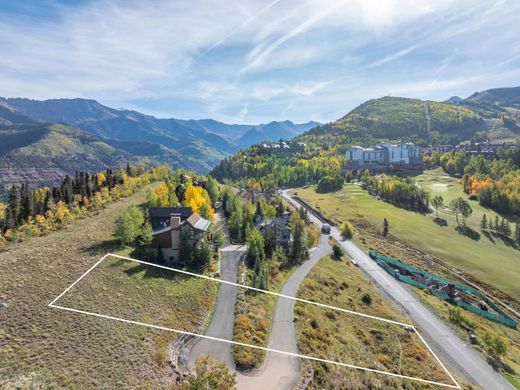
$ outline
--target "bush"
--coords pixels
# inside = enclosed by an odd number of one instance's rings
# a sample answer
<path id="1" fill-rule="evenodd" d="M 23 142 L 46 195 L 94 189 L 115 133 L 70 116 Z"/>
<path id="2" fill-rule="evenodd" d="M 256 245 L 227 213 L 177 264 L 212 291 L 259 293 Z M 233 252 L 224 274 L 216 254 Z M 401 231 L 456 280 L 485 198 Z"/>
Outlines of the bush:
<path id="1" fill-rule="evenodd" d="M 336 259 L 338 259 L 342 257 L 344 252 L 343 253 L 343 249 L 336 243 L 334 243 L 332 247 L 333 253 L 333 257 Z"/>
<path id="2" fill-rule="evenodd" d="M 343 178 L 339 176 L 326 176 L 321 179 L 320 179 L 318 183 L 317 190 L 315 190 L 319 193 L 324 193 L 336 191 L 341 189 L 343 185 Z"/>
<path id="3" fill-rule="evenodd" d="M 372 301 L 372 298 L 370 294 L 369 293 L 365 293 L 364 295 L 363 293 L 362 299 L 361 299 L 363 303 L 367 305 L 371 305 Z"/>
<path id="4" fill-rule="evenodd" d="M 353 234 L 353 228 L 351 223 L 347 221 L 343 223 L 340 228 L 341 229 L 341 233 L 343 236 L 344 237 L 348 239 L 352 238 Z"/>

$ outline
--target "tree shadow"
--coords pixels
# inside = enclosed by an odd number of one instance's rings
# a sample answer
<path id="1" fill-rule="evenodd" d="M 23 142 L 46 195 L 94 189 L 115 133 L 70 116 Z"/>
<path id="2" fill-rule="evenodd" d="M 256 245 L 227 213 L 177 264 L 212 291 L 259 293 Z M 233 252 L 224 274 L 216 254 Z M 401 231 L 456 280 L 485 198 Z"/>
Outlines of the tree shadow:
<path id="1" fill-rule="evenodd" d="M 115 239 L 111 239 L 93 244 L 85 248 L 84 251 L 87 252 L 95 254 L 101 253 L 105 254 L 109 252 L 113 252 L 120 248 L 119 242 Z"/>
<path id="2" fill-rule="evenodd" d="M 474 230 L 467 226 L 461 225 L 458 226 L 454 228 L 458 233 L 476 241 L 480 240 L 480 234 Z"/>
<path id="3" fill-rule="evenodd" d="M 442 227 L 444 227 L 448 226 L 448 223 L 446 219 L 442 218 L 438 217 L 440 218 L 436 218 L 432 221 L 438 225 Z"/>
<path id="4" fill-rule="evenodd" d="M 483 230 L 482 232 L 489 240 L 490 241 L 494 244 L 496 244 L 496 242 L 492 234 L 488 231 L 487 230 Z"/>

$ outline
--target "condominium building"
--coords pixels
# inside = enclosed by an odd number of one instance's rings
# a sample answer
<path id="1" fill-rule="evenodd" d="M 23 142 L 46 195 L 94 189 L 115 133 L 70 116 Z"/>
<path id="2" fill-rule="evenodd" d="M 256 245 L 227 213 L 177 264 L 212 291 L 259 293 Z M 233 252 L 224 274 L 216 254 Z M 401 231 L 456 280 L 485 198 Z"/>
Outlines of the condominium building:
<path id="1" fill-rule="evenodd" d="M 346 168 L 351 169 L 366 168 L 383 169 L 393 167 L 414 167 L 422 165 L 422 161 L 421 148 L 413 143 L 400 142 L 396 144 L 382 143 L 366 148 L 358 146 L 353 146 L 348 149 L 346 153 Z"/>

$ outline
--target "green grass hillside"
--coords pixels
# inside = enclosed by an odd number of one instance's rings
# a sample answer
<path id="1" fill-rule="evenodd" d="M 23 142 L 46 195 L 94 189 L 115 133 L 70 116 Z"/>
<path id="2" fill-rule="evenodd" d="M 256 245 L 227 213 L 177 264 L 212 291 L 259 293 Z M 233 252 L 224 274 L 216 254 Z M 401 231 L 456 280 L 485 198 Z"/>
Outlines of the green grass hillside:
<path id="1" fill-rule="evenodd" d="M 520 274 L 520 251 L 496 239 L 491 240 L 479 232 L 479 225 L 482 214 L 486 213 L 488 218 L 495 218 L 496 212 L 482 208 L 477 202 L 470 202 L 473 212 L 467 223 L 479 235 L 473 239 L 458 233 L 455 229 L 457 225 L 454 214 L 448 208 L 442 208 L 439 212 L 440 216 L 448 221 L 448 226 L 440 226 L 433 222 L 434 214 L 424 215 L 399 208 L 370 195 L 355 184 L 346 184 L 342 190 L 326 195 L 316 193 L 315 188 L 298 189 L 298 195 L 320 210 L 328 217 L 338 222 L 349 220 L 356 225 L 361 233 L 356 238 L 365 241 L 367 246 L 371 245 L 370 237 L 371 233 L 380 234 L 384 217 L 390 223 L 390 236 L 425 254 L 433 255 L 451 268 L 459 269 L 472 277 L 508 294 L 516 300 L 520 302 L 520 288 L 518 281 Z M 446 175 L 438 168 L 437 170 L 427 171 L 416 178 L 418 183 L 434 195 L 439 194 L 443 197 L 446 205 L 453 198 L 464 195 L 457 180 Z M 383 244 L 382 250 L 388 250 L 393 244 L 387 240 Z M 423 257 L 417 253 L 416 258 Z"/>
<path id="2" fill-rule="evenodd" d="M 324 145 L 345 145 L 353 142 L 370 143 L 382 140 L 396 140 L 401 139 L 424 143 L 428 143 L 428 133 L 425 109 L 423 101 L 416 99 L 393 97 L 385 97 L 365 102 L 340 119 L 330 124 L 316 128 L 297 138 L 301 141 Z M 469 139 L 476 131 L 485 129 L 485 125 L 479 115 L 467 108 L 452 104 L 428 101 L 427 104 L 433 135 L 440 143 L 445 143 Z"/>

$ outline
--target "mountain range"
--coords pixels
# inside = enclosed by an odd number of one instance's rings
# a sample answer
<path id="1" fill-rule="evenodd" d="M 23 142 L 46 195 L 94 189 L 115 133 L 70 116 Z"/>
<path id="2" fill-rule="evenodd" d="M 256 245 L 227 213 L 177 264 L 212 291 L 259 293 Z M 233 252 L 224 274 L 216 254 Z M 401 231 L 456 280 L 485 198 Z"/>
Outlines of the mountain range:
<path id="1" fill-rule="evenodd" d="M 473 139 L 477 133 L 493 141 L 501 142 L 517 140 L 520 136 L 520 87 L 492 89 L 475 93 L 465 99 L 455 96 L 443 102 L 429 101 L 408 98 L 387 96 L 382 98 L 369 100 L 360 105 L 338 120 L 312 129 L 295 138 L 296 140 L 313 144 L 320 147 L 329 147 L 344 148 L 354 142 L 367 145 L 383 141 L 409 140 L 421 145 L 434 144 L 453 144 Z"/>
<path id="2" fill-rule="evenodd" d="M 313 121 L 297 125 L 290 121 L 274 122 L 258 125 L 228 124 L 209 119 L 197 120 L 161 119 L 132 110 L 116 109 L 105 106 L 94 100 L 80 99 L 53 99 L 40 101 L 22 98 L 0 98 L 0 181 L 5 185 L 21 181 L 28 181 L 34 185 L 50 184 L 58 176 L 73 172 L 77 169 L 95 171 L 110 166 L 116 166 L 126 161 L 140 161 L 168 164 L 177 168 L 188 168 L 204 174 L 224 157 L 261 140 L 273 140 L 292 138 L 319 124 Z M 40 175 L 30 173 L 40 169 Z"/>
<path id="3" fill-rule="evenodd" d="M 477 133 L 494 141 L 509 141 L 518 139 L 520 132 L 520 87 L 491 89 L 473 94 L 465 99 L 455 96 L 443 102 L 427 101 L 398 97 L 384 97 L 367 101 L 337 120 L 324 125 L 314 122 L 296 124 L 290 121 L 272 122 L 260 125 L 228 124 L 209 119 L 196 120 L 162 119 L 130 110 L 109 108 L 94 100 L 78 99 L 55 99 L 40 101 L 21 98 L 0 98 L 0 192 L 8 183 L 29 182 L 34 185 L 49 184 L 65 174 L 80 170 L 97 171 L 109 166 L 117 166 L 126 162 L 144 161 L 150 163 L 158 162 L 206 173 L 220 161 L 239 150 L 261 142 L 293 138 L 320 148 L 335 148 L 340 152 L 352 143 L 369 144 L 381 141 L 410 140 L 423 145 L 453 143 L 474 139 Z"/>

